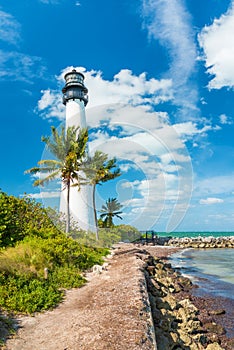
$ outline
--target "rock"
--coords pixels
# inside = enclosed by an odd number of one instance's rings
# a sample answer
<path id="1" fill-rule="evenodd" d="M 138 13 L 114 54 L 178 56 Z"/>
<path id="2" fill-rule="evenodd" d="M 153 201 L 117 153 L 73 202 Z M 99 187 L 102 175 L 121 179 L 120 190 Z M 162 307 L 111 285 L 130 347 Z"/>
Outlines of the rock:
<path id="1" fill-rule="evenodd" d="M 159 326 L 163 331 L 168 332 L 170 329 L 170 323 L 168 319 L 164 318 L 165 319 L 161 319 L 159 323 Z"/>
<path id="2" fill-rule="evenodd" d="M 234 349 L 234 339 L 230 339 L 228 342 L 228 344 L 230 347 L 230 348 Z"/>
<path id="3" fill-rule="evenodd" d="M 156 298 L 156 305 L 158 309 L 171 310 L 171 306 L 168 302 L 163 300 L 164 299 L 158 298 Z"/>
<path id="4" fill-rule="evenodd" d="M 186 329 L 188 329 L 188 333 L 191 334 L 197 334 L 197 332 L 201 330 L 201 324 L 199 320 L 189 320 L 186 325 Z"/>
<path id="5" fill-rule="evenodd" d="M 206 244 L 205 243 L 201 243 L 200 245 L 199 243 L 199 248 L 205 248 L 206 246 Z"/>
<path id="6" fill-rule="evenodd" d="M 177 282 L 175 282 L 173 287 L 172 287 L 169 289 L 171 293 L 179 293 L 182 289 L 181 285 Z"/>
<path id="7" fill-rule="evenodd" d="M 198 309 L 194 306 L 196 305 L 193 305 L 189 299 L 185 299 L 181 300 L 178 304 L 184 308 L 187 309 L 190 314 L 195 313 L 193 314 L 198 314 Z"/>
<path id="8" fill-rule="evenodd" d="M 159 270 L 163 270 L 164 268 L 164 264 L 162 263 L 157 263 L 156 265 L 156 269 Z"/>
<path id="9" fill-rule="evenodd" d="M 193 338 L 195 341 L 203 346 L 207 345 L 209 341 L 208 337 L 206 335 L 202 334 L 198 334 L 194 337 Z"/>
<path id="10" fill-rule="evenodd" d="M 227 312 L 223 309 L 216 309 L 218 310 L 213 310 L 209 311 L 209 315 L 222 315 L 226 313 Z"/>
<path id="11" fill-rule="evenodd" d="M 169 337 L 166 337 L 160 329 L 156 329 L 157 348 L 157 350 L 161 350 L 170 349 L 170 342 L 168 338 Z"/>
<path id="12" fill-rule="evenodd" d="M 192 287 L 192 283 L 190 279 L 186 277 L 182 276 L 180 276 L 177 280 L 178 283 L 182 290 L 183 289 L 190 289 Z"/>
<path id="13" fill-rule="evenodd" d="M 215 237 L 209 236 L 211 237 L 193 237 L 187 238 L 189 237 L 181 238 L 174 238 L 170 239 L 167 243 L 167 245 L 172 246 L 174 246 L 184 248 L 189 248 L 187 247 L 196 248 L 217 248 L 234 247 L 234 236 L 226 237 Z"/>
<path id="14" fill-rule="evenodd" d="M 219 344 L 220 344 L 220 342 L 219 335 L 214 333 L 209 335 L 209 341 L 210 339 L 209 343 L 215 343 L 215 342 Z"/>
<path id="15" fill-rule="evenodd" d="M 206 350 L 225 350 L 225 349 L 221 347 L 218 343 L 214 342 L 216 343 L 209 344 L 206 348 Z"/>
<path id="16" fill-rule="evenodd" d="M 179 338 L 178 334 L 174 332 L 170 332 L 170 336 L 173 342 L 173 343 L 177 343 L 179 339 Z"/>
<path id="17" fill-rule="evenodd" d="M 155 266 L 151 265 L 152 266 L 147 266 L 147 268 L 146 268 L 149 273 L 149 274 L 153 275 L 154 274 L 156 269 L 155 270 Z"/>
<path id="18" fill-rule="evenodd" d="M 170 309 L 173 310 L 177 308 L 177 303 L 176 299 L 169 294 L 167 296 L 163 298 L 164 302 L 168 303 L 170 305 Z"/>
<path id="19" fill-rule="evenodd" d="M 179 332 L 180 336 L 180 338 L 185 345 L 188 346 L 192 344 L 192 338 L 187 334 L 185 333 L 187 332 Z"/>
<path id="20" fill-rule="evenodd" d="M 215 333 L 219 335 L 222 335 L 226 333 L 225 329 L 220 325 L 219 325 L 214 322 L 209 322 L 211 323 L 205 323 L 204 326 L 207 330 L 213 333 Z"/>

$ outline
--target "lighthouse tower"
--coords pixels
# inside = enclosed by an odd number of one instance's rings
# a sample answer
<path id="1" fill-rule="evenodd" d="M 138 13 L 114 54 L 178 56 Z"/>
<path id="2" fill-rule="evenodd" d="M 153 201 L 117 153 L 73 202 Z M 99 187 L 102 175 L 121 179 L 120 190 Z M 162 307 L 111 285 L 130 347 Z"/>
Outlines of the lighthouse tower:
<path id="1" fill-rule="evenodd" d="M 85 107 L 88 102 L 88 90 L 84 84 L 84 75 L 74 69 L 64 76 L 66 83 L 62 90 L 63 94 L 63 102 L 66 107 L 66 128 L 73 126 L 82 128 L 86 128 L 86 122 Z M 96 228 L 92 200 L 92 188 L 88 185 L 83 185 L 78 192 L 78 187 L 70 187 L 70 211 L 71 219 L 76 221 L 81 229 L 88 231 L 96 232 Z M 61 191 L 60 202 L 60 211 L 66 214 L 66 201 L 67 195 L 65 190 Z"/>

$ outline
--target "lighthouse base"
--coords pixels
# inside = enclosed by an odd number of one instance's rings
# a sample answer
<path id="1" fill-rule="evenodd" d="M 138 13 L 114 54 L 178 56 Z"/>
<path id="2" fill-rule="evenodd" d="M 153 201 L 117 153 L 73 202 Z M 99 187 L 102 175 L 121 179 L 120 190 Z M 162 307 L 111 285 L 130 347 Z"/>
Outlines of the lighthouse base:
<path id="1" fill-rule="evenodd" d="M 88 232 L 89 231 L 97 234 L 97 227 L 96 227 L 94 211 L 93 206 L 89 205 L 92 203 L 92 186 L 86 185 L 88 186 L 82 186 L 79 191 L 77 187 L 70 187 L 70 201 L 69 205 L 70 211 L 70 218 L 71 222 L 73 222 L 81 229 Z M 60 212 L 67 214 L 67 190 L 65 189 L 61 192 L 60 201 Z"/>

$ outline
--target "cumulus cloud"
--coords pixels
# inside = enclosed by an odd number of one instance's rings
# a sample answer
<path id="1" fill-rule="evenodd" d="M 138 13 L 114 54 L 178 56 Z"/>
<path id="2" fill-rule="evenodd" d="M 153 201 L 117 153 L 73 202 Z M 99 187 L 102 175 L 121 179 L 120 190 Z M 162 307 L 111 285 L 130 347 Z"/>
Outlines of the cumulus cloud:
<path id="1" fill-rule="evenodd" d="M 191 19 L 189 14 L 184 5 L 183 1 L 179 0 L 142 0 L 143 8 L 142 14 L 144 22 L 144 26 L 147 30 L 150 37 L 158 41 L 166 48 L 170 58 L 168 75 L 172 78 L 173 82 L 174 104 L 180 107 L 180 117 L 194 119 L 198 112 L 197 108 L 198 96 L 198 90 L 196 86 L 191 83 L 191 77 L 194 73 L 196 69 L 196 61 L 197 53 L 194 35 L 191 24 Z"/>
<path id="2" fill-rule="evenodd" d="M 0 49 L 0 79 L 5 80 L 13 80 L 22 81 L 28 83 L 33 83 L 33 78 L 44 78 L 46 69 L 45 64 L 44 66 L 43 61 L 40 57 L 27 55 L 16 51 L 11 51 L 7 52 Z"/>
<path id="3" fill-rule="evenodd" d="M 42 97 L 41 98 L 38 102 L 37 111 L 41 112 L 41 115 L 46 118 L 57 118 L 61 120 L 63 120 L 65 116 L 65 108 L 62 102 L 61 95 L 62 94 L 58 94 L 58 91 L 48 90 L 42 90 L 41 93 L 42 93 Z"/>
<path id="4" fill-rule="evenodd" d="M 191 121 L 178 123 L 171 125 L 168 113 L 160 111 L 161 102 L 171 99 L 171 81 L 166 79 L 159 80 L 155 79 L 148 79 L 146 74 L 135 75 L 129 70 L 122 70 L 110 80 L 105 80 L 100 72 L 94 71 L 87 71 L 81 67 L 75 68 L 85 74 L 85 84 L 88 88 L 90 98 L 86 110 L 86 117 L 90 132 L 89 148 L 92 153 L 96 150 L 100 150 L 106 153 L 111 157 L 117 157 L 122 170 L 128 178 L 133 180 L 128 182 L 129 196 L 126 200 L 126 187 L 123 196 L 128 222 L 143 229 L 153 227 L 163 217 L 165 221 L 169 232 L 174 230 L 182 219 L 189 207 L 190 199 L 193 188 L 193 174 L 191 160 L 186 147 L 186 141 L 194 137 L 201 137 L 211 130 L 217 129 L 206 121 L 204 125 Z M 45 117 L 50 118 L 55 116 L 64 122 L 65 116 L 65 109 L 62 103 L 62 96 L 61 89 L 64 84 L 63 74 L 74 67 L 68 67 L 57 77 L 60 90 L 42 90 L 42 97 L 38 103 L 37 110 Z M 121 182 L 117 188 L 121 188 Z M 153 98 L 149 98 L 152 94 Z"/>
<path id="5" fill-rule="evenodd" d="M 213 23 L 209 26 L 205 26 L 201 32 L 199 36 L 199 43 L 204 52 L 204 56 L 205 64 L 207 69 L 207 73 L 212 77 L 208 85 L 209 89 L 220 89 L 223 87 L 234 87 L 234 68 L 233 64 L 234 58 L 234 39 L 233 35 L 234 29 L 234 1 L 232 1 L 230 8 L 226 14 L 222 15 L 219 19 L 215 19 Z"/>
<path id="6" fill-rule="evenodd" d="M 167 230 L 172 231 L 182 219 L 189 205 L 190 198 L 193 185 L 191 161 L 186 148 L 175 129 L 169 124 L 167 115 L 162 117 L 160 113 L 151 111 L 142 106 L 118 105 L 114 104 L 97 107 L 87 110 L 87 119 L 90 121 L 94 131 L 90 128 L 92 138 L 89 144 L 90 150 L 92 153 L 97 149 L 107 153 L 111 157 L 117 157 L 118 161 L 123 161 L 123 169 L 127 171 L 134 170 L 137 178 L 144 178 L 140 180 L 129 181 L 127 186 L 133 188 L 133 192 L 134 196 L 125 201 L 125 205 L 128 210 L 128 221 L 132 224 L 142 228 L 154 226 L 157 221 L 163 214 L 166 210 L 169 212 L 167 222 Z M 105 119 L 106 123 L 102 128 L 102 123 Z M 184 210 L 180 210 L 183 206 Z"/>
<path id="7" fill-rule="evenodd" d="M 223 203 L 224 201 L 222 199 L 213 197 L 209 197 L 205 199 L 201 199 L 200 202 L 200 204 L 207 205 L 215 204 L 219 203 Z"/>
<path id="8" fill-rule="evenodd" d="M 127 69 L 123 69 L 114 76 L 112 80 L 105 80 L 102 76 L 102 72 L 93 70 L 87 71 L 81 67 L 76 67 L 77 70 L 83 72 L 85 75 L 85 82 L 89 89 L 89 93 L 90 101 L 88 105 L 89 108 L 99 105 L 118 103 L 130 103 L 135 105 L 144 104 L 151 104 L 149 105 L 157 104 L 168 101 L 172 98 L 170 91 L 171 83 L 172 83 L 170 79 L 164 79 L 158 80 L 153 78 L 147 79 L 146 73 L 142 73 L 139 75 L 134 75 L 132 71 Z M 65 73 L 71 70 L 72 66 L 64 69 L 58 79 L 62 82 Z"/>
<path id="9" fill-rule="evenodd" d="M 210 124 L 205 125 L 201 127 L 199 127 L 199 125 L 197 123 L 189 121 L 190 122 L 178 123 L 173 125 L 173 126 L 178 134 L 182 136 L 188 137 L 192 137 L 196 135 L 206 135 L 207 132 L 213 130 L 219 130 L 220 128 L 220 127 L 216 125 L 214 126 Z"/>
<path id="10" fill-rule="evenodd" d="M 21 40 L 20 34 L 21 28 L 21 26 L 19 22 L 10 14 L 0 10 L 0 19 L 1 17 L 0 26 L 0 40 L 1 40 L 13 45 L 18 45 L 18 44 Z"/>
<path id="11" fill-rule="evenodd" d="M 60 194 L 62 194 L 58 191 L 47 191 L 49 192 L 45 191 L 41 191 L 40 193 L 32 193 L 27 195 L 31 197 L 32 198 L 37 199 L 56 198 L 60 197 Z"/>
<path id="12" fill-rule="evenodd" d="M 88 87 L 89 91 L 89 102 L 87 108 L 91 108 L 96 106 L 100 106 L 119 103 L 123 104 L 128 103 L 135 105 L 145 105 L 149 108 L 154 105 L 170 100 L 172 97 L 170 93 L 171 79 L 164 79 L 158 80 L 153 78 L 147 79 L 146 73 L 143 73 L 138 76 L 133 74 L 131 70 L 124 69 L 115 75 L 112 80 L 105 80 L 102 76 L 102 72 L 93 70 L 87 71 L 82 67 L 76 67 L 75 69 L 85 74 L 85 83 Z M 49 89 L 42 91 L 42 99 L 38 103 L 38 112 L 49 118 L 54 117 L 56 113 L 59 118 L 64 118 L 64 109 L 62 103 L 62 97 L 61 90 L 53 91 Z M 64 75 L 75 67 L 66 67 L 57 78 L 60 88 L 64 83 Z"/>

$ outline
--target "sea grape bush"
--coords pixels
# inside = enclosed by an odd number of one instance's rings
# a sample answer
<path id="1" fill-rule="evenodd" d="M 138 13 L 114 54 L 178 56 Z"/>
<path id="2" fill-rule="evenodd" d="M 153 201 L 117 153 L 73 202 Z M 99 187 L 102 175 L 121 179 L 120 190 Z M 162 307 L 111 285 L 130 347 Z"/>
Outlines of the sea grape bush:
<path id="1" fill-rule="evenodd" d="M 30 314 L 39 311 L 49 309 L 57 305 L 62 299 L 63 295 L 62 291 L 57 288 L 52 284 L 49 283 L 45 280 L 41 280 L 37 279 L 32 275 L 7 275 L 3 273 L 0 273 L 0 302 L 1 308 L 6 310 Z"/>
<path id="2" fill-rule="evenodd" d="M 32 199 L 28 197 L 18 198 L 7 194 L 3 192 L 0 192 L 0 247 L 14 246 L 18 241 L 23 240 L 27 236 L 32 234 L 35 235 L 47 237 L 49 235 L 57 235 L 59 231 L 46 213 L 46 210 L 40 205 L 42 204 L 36 202 Z"/>
<path id="3" fill-rule="evenodd" d="M 40 204 L 27 197 L 19 198 L 0 192 L 0 308 L 4 310 L 29 314 L 54 307 L 63 299 L 63 289 L 83 286 L 85 282 L 83 271 L 89 269 L 95 264 L 102 264 L 103 258 L 110 251 L 106 247 L 111 247 L 113 243 L 125 240 L 132 241 L 140 237 L 140 232 L 131 226 L 122 225 L 106 229 L 100 228 L 98 243 L 94 233 L 87 233 L 78 229 L 76 225 L 72 225 L 69 237 L 64 232 L 64 221 L 55 210 L 43 208 Z M 48 269 L 48 275 L 45 279 L 44 268 Z"/>
<path id="4" fill-rule="evenodd" d="M 86 281 L 82 275 L 82 271 L 90 268 L 95 264 L 101 264 L 103 260 L 103 256 L 108 253 L 108 249 L 93 247 L 88 247 L 69 237 L 61 230 L 63 223 L 59 221 L 59 215 L 51 209 L 49 215 L 53 214 L 53 219 L 57 220 L 58 225 L 54 225 L 44 208 L 33 200 L 27 197 L 23 198 L 17 198 L 1 192 L 0 195 L 0 308 L 4 310 L 29 314 L 43 310 L 49 309 L 57 305 L 63 299 L 63 290 L 66 288 L 81 287 Z M 48 269 L 48 275 L 45 279 L 44 272 L 44 268 Z"/>

